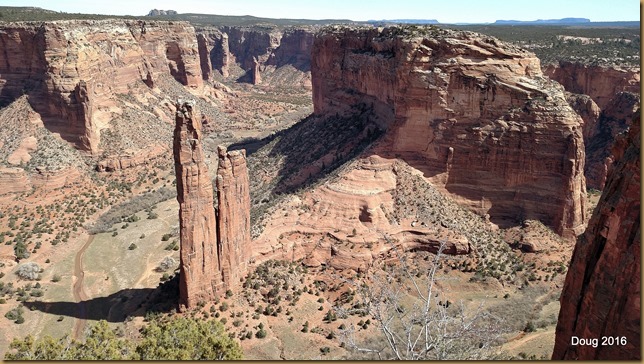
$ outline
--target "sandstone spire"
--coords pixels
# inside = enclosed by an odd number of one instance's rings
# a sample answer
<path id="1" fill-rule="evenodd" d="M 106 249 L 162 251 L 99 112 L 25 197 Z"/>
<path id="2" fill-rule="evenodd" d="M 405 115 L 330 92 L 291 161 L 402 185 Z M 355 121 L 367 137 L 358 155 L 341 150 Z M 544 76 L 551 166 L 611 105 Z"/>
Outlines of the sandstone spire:
<path id="1" fill-rule="evenodd" d="M 193 307 L 200 301 L 212 301 L 216 296 L 216 290 L 222 281 L 220 274 L 218 251 L 217 247 L 216 220 L 213 204 L 213 192 L 212 185 L 204 159 L 201 141 L 201 120 L 194 112 L 194 101 L 183 102 L 178 99 L 174 137 L 174 154 L 177 185 L 177 199 L 179 203 L 180 235 L 180 308 L 188 308 Z"/>
<path id="2" fill-rule="evenodd" d="M 225 147 L 219 146 L 218 150 L 219 162 L 216 184 L 217 184 L 218 204 L 217 217 L 221 271 L 225 287 L 229 288 L 238 281 L 245 272 L 247 262 L 250 255 L 248 250 L 250 246 L 250 203 L 249 184 L 245 150 L 227 152 Z"/>

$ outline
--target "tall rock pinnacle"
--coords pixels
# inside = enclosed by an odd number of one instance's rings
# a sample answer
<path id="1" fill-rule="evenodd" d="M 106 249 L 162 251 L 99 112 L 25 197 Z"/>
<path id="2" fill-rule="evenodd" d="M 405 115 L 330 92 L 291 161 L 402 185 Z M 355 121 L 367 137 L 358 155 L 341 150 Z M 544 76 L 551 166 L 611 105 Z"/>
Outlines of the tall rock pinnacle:
<path id="1" fill-rule="evenodd" d="M 249 184 L 245 150 L 227 152 L 225 147 L 219 146 L 218 150 L 219 162 L 217 177 L 218 210 L 217 215 L 221 267 L 224 283 L 227 289 L 240 279 L 245 272 L 248 259 L 250 255 L 249 249 L 250 245 L 250 203 Z"/>
<path id="2" fill-rule="evenodd" d="M 205 161 L 201 142 L 202 136 L 202 124 L 194 109 L 194 101 L 184 102 L 179 100 L 177 104 L 176 121 L 174 136 L 174 154 L 177 183 L 177 199 L 179 203 L 181 253 L 180 272 L 180 308 L 192 308 L 200 302 L 208 302 L 213 300 L 225 290 L 233 288 L 245 273 L 250 253 L 250 196 L 245 150 L 228 152 L 222 145 L 218 149 L 218 165 L 217 184 L 218 206 L 216 214 L 213 204 L 213 188 Z"/>
<path id="3" fill-rule="evenodd" d="M 212 185 L 204 159 L 201 140 L 201 120 L 194 112 L 194 101 L 182 102 L 180 99 L 177 103 L 176 120 L 174 135 L 174 150 L 175 170 L 177 182 L 177 199 L 179 203 L 180 233 L 180 307 L 192 308 L 200 301 L 208 302 L 216 297 L 216 289 L 222 282 L 220 271 L 217 243 L 216 219 L 213 204 L 213 192 Z"/>

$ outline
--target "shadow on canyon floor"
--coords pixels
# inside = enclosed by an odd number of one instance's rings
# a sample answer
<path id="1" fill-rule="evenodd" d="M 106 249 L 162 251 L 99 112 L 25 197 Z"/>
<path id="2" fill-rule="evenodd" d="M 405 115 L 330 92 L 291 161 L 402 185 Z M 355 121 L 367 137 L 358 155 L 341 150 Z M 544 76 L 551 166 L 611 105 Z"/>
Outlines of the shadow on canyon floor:
<path id="1" fill-rule="evenodd" d="M 111 322 L 123 322 L 130 316 L 144 316 L 148 313 L 155 312 L 169 312 L 178 307 L 179 293 L 178 274 L 171 279 L 154 288 L 124 289 L 105 297 L 98 297 L 79 302 L 59 301 L 50 302 L 38 301 L 27 301 L 23 303 L 26 308 L 54 315 L 71 317 L 90 320 L 105 320 Z"/>
<path id="2" fill-rule="evenodd" d="M 275 176 L 270 183 L 257 188 L 264 189 L 269 188 L 271 193 L 277 195 L 291 193 L 314 184 L 332 174 L 343 165 L 352 160 L 382 135 L 384 131 L 372 120 L 371 112 L 365 109 L 350 116 L 343 116 L 337 115 L 324 117 L 311 115 L 289 128 L 261 140 L 248 140 L 229 146 L 230 150 L 247 148 L 247 155 L 255 156 L 250 162 L 251 172 L 262 169 Z M 256 153 L 262 147 L 269 148 L 264 152 Z"/>

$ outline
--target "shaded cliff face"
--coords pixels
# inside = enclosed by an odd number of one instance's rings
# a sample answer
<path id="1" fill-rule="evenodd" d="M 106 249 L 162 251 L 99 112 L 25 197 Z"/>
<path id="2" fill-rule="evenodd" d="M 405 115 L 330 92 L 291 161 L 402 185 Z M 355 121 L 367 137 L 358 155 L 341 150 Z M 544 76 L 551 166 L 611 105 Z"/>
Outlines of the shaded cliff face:
<path id="1" fill-rule="evenodd" d="M 201 86 L 202 80 L 195 31 L 188 23 L 178 22 L 108 21 L 62 21 L 42 23 L 13 23 L 0 27 L 0 47 L 8 51 L 0 53 L 0 104 L 6 105 L 25 92 L 29 97 L 29 103 L 41 116 L 45 126 L 82 150 L 98 153 L 100 130 L 106 127 L 109 120 L 104 111 L 114 105 L 112 98 L 115 94 L 126 94 L 129 86 L 140 79 L 151 87 L 156 76 L 167 72 L 184 85 L 197 88 Z"/>
<path id="2" fill-rule="evenodd" d="M 640 107 L 640 99 L 639 95 L 628 92 L 618 92 L 593 122 L 591 117 L 589 122 L 584 125 L 586 153 L 586 159 L 585 174 L 588 187 L 600 190 L 604 188 L 607 178 L 608 171 L 614 162 L 615 157 L 612 152 L 617 136 L 627 130 L 631 124 L 631 121 L 635 112 Z"/>
<path id="3" fill-rule="evenodd" d="M 378 149 L 378 154 L 402 158 L 462 204 L 483 215 L 489 214 L 491 221 L 503 226 L 527 219 L 541 220 L 561 234 L 572 236 L 580 232 L 584 221 L 585 183 L 583 176 L 584 162 L 584 148 L 580 117 L 567 104 L 562 87 L 542 76 L 538 59 L 533 54 L 491 38 L 473 33 L 442 30 L 435 28 L 415 28 L 353 29 L 336 27 L 323 30 L 315 41 L 312 54 L 313 97 L 316 114 L 352 113 L 359 107 L 378 110 L 383 119 L 382 126 L 390 129 Z"/>
<path id="4" fill-rule="evenodd" d="M 213 27 L 197 28 L 202 71 L 206 79 L 213 69 L 217 71 L 225 78 L 234 77 L 239 81 L 257 84 L 264 84 L 278 86 L 291 86 L 310 87 L 310 71 L 311 51 L 316 27 L 289 27 L 282 30 L 275 27 L 247 27 L 226 26 L 222 27 Z"/>
<path id="5" fill-rule="evenodd" d="M 207 302 L 214 300 L 220 292 L 222 279 L 220 274 L 219 251 L 216 246 L 217 240 L 217 225 L 213 202 L 213 189 L 206 164 L 202 146 L 201 119 L 193 112 L 194 104 L 189 102 L 183 103 L 178 101 L 174 137 L 174 151 L 175 169 L 177 184 L 177 199 L 179 203 L 180 237 L 180 307 L 189 308 L 195 307 L 200 301 Z"/>
<path id="6" fill-rule="evenodd" d="M 618 66 L 595 66 L 576 62 L 562 61 L 557 64 L 546 66 L 543 73 L 562 84 L 569 93 L 568 98 L 570 104 L 584 120 L 583 132 L 586 149 L 586 159 L 585 172 L 587 187 L 602 190 L 605 184 L 608 171 L 614 160 L 611 150 L 617 135 L 628 129 L 635 111 L 639 108 L 640 102 L 639 90 L 640 86 L 640 69 L 636 67 L 623 68 Z"/>
<path id="7" fill-rule="evenodd" d="M 553 359 L 608 360 L 628 359 L 635 360 L 641 358 L 640 345 L 641 331 L 640 316 L 640 178 L 641 174 L 640 159 L 640 121 L 638 112 L 627 136 L 619 137 L 614 152 L 616 163 L 610 173 L 603 193 L 584 234 L 580 236 L 574 252 L 561 297 L 561 308 L 558 321 Z M 572 336 L 580 338 L 599 339 L 600 345 L 572 345 Z M 612 345 L 601 345 L 601 338 L 605 336 L 619 339 L 619 343 Z"/>

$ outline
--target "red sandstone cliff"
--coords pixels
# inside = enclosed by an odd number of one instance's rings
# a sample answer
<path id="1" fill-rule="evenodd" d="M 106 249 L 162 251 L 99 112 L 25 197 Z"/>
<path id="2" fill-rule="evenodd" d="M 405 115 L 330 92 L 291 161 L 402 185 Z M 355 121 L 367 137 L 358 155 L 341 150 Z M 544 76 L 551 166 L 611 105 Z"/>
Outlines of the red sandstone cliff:
<path id="1" fill-rule="evenodd" d="M 557 64 L 549 65 L 544 69 L 544 74 L 563 85 L 566 90 L 573 93 L 584 94 L 589 95 L 597 104 L 602 109 L 606 108 L 612 99 L 620 92 L 624 91 L 639 94 L 640 90 L 640 71 L 639 67 L 630 67 L 624 68 L 618 67 L 596 66 L 575 62 L 565 61 L 561 61 Z"/>
<path id="2" fill-rule="evenodd" d="M 283 30 L 276 27 L 258 27 L 224 26 L 222 27 L 206 27 L 197 29 L 202 71 L 206 79 L 212 70 L 216 70 L 225 78 L 232 76 L 246 82 L 257 84 L 270 84 L 273 78 L 279 79 L 280 86 L 287 84 L 297 86 L 310 87 L 310 71 L 311 51 L 316 27 L 289 27 Z M 237 65 L 239 69 L 235 71 L 233 65 Z M 285 68 L 289 70 L 279 72 Z"/>
<path id="3" fill-rule="evenodd" d="M 201 121 L 199 117 L 193 113 L 194 104 L 189 102 L 183 103 L 179 101 L 177 105 L 176 122 L 174 134 L 174 150 L 175 170 L 177 182 L 177 199 L 179 203 L 180 237 L 180 307 L 190 308 L 196 306 L 200 301 L 207 302 L 211 301 L 220 294 L 222 279 L 220 272 L 219 253 L 216 245 L 217 241 L 217 225 L 213 202 L 213 190 L 202 148 Z"/>
<path id="4" fill-rule="evenodd" d="M 424 172 L 424 176 L 465 205 L 501 225 L 524 219 L 539 219 L 561 234 L 573 236 L 583 229 L 585 203 L 584 148 L 580 118 L 565 101 L 563 88 L 542 75 L 539 62 L 534 54 L 483 35 L 430 28 L 371 28 L 355 29 L 335 27 L 323 30 L 315 40 L 312 53 L 313 98 L 316 114 L 354 112 L 358 107 L 377 109 L 384 127 L 390 128 L 385 139 L 378 148 L 378 154 L 402 158 L 413 167 Z"/>
<path id="5" fill-rule="evenodd" d="M 616 136 L 627 129 L 635 111 L 639 107 L 640 71 L 638 67 L 601 66 L 589 65 L 578 62 L 562 61 L 557 64 L 551 65 L 544 68 L 544 73 L 564 86 L 570 93 L 568 99 L 571 105 L 584 119 L 583 129 L 586 155 L 585 174 L 588 188 L 603 189 L 607 176 L 607 172 L 614 160 L 610 152 Z"/>
<path id="6" fill-rule="evenodd" d="M 222 277 L 228 289 L 240 281 L 245 276 L 248 261 L 251 256 L 250 245 L 251 238 L 250 233 L 250 201 L 248 171 L 246 160 L 246 154 L 244 150 L 227 152 L 226 147 L 220 146 L 218 150 L 219 161 L 216 181 L 218 202 L 217 217 L 220 256 Z"/>
<path id="7" fill-rule="evenodd" d="M 6 51 L 0 53 L 0 104 L 8 104 L 23 93 L 28 94 L 30 104 L 41 116 L 47 128 L 57 133 L 80 149 L 98 154 L 100 130 L 108 126 L 109 119 L 100 112 L 113 105 L 113 95 L 127 92 L 132 83 L 141 80 L 152 86 L 157 75 L 161 73 L 170 73 L 178 81 L 189 87 L 200 87 L 202 80 L 195 31 L 187 22 L 154 22 L 107 20 L 103 21 L 82 21 L 78 20 L 37 23 L 12 23 L 0 27 L 0 47 Z"/>
<path id="8" fill-rule="evenodd" d="M 640 343 L 641 336 L 640 309 L 640 252 L 640 178 L 641 174 L 640 159 L 640 122 L 638 113 L 634 119 L 627 138 L 619 138 L 614 152 L 617 162 L 611 171 L 602 195 L 585 232 L 577 242 L 561 296 L 561 308 L 557 325 L 555 346 L 552 358 L 556 360 L 568 359 L 589 360 L 617 360 L 622 359 L 641 360 Z M 580 338 L 597 339 L 604 337 L 617 338 L 617 343 L 593 347 L 589 345 L 572 345 L 572 336 Z"/>

